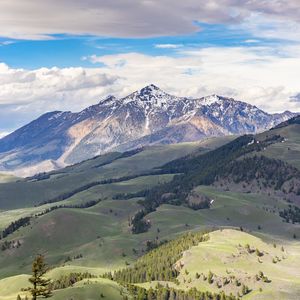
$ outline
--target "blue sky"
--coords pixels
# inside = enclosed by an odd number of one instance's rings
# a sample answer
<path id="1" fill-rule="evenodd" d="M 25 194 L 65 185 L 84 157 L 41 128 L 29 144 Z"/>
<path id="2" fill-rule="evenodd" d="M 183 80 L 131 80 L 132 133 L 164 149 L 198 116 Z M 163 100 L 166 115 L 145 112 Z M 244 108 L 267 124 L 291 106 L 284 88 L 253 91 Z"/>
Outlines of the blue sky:
<path id="1" fill-rule="evenodd" d="M 119 38 L 95 36 L 78 36 L 62 34 L 56 35 L 51 35 L 52 40 L 20 40 L 1 38 L 0 43 L 5 43 L 0 48 L 0 61 L 7 63 L 10 67 L 19 68 L 34 69 L 44 67 L 50 68 L 56 66 L 61 68 L 78 66 L 85 67 L 96 67 L 88 60 L 83 59 L 93 54 L 99 56 L 117 54 L 123 53 L 136 52 L 154 56 L 162 55 L 173 56 L 179 55 L 177 49 L 182 48 L 196 49 L 210 47 L 235 47 L 240 46 L 244 47 L 277 45 L 286 41 L 278 38 L 259 38 L 247 31 L 232 25 L 196 23 L 199 27 L 199 32 L 191 34 L 175 36 L 169 36 L 146 38 Z"/>
<path id="2" fill-rule="evenodd" d="M 287 109 L 299 112 L 300 44 L 300 5 L 298 0 L 261 1 L 257 0 L 190 0 L 183 2 L 175 2 L 171 0 L 118 0 L 114 1 L 96 0 L 57 0 L 47 1 L 29 0 L 22 2 L 16 0 L 0 1 L 0 137 L 12 131 L 44 113 L 53 110 L 67 110 L 78 111 L 97 102 L 111 93 L 120 98 L 148 84 L 153 83 L 170 93 L 182 96 L 199 97 L 215 93 L 245 101 L 257 106 L 269 112 L 279 112 Z"/>

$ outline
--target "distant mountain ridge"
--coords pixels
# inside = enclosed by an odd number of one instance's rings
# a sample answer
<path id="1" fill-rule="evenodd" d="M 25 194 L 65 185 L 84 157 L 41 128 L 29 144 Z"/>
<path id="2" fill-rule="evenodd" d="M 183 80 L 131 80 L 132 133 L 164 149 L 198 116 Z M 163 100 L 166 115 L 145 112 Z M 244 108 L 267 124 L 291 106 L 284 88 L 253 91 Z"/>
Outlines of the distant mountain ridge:
<path id="1" fill-rule="evenodd" d="M 12 171 L 21 175 L 30 175 L 34 173 L 58 168 L 84 160 L 109 151 L 123 151 L 154 144 L 167 144 L 200 140 L 212 136 L 237 135 L 247 133 L 256 133 L 273 127 L 297 115 L 288 111 L 280 114 L 269 114 L 252 105 L 230 98 L 214 95 L 200 98 L 176 97 L 165 92 L 156 86 L 152 84 L 121 99 L 111 96 L 102 100 L 97 104 L 89 107 L 78 113 L 56 111 L 47 113 L 35 120 L 0 140 L 0 172 Z"/>

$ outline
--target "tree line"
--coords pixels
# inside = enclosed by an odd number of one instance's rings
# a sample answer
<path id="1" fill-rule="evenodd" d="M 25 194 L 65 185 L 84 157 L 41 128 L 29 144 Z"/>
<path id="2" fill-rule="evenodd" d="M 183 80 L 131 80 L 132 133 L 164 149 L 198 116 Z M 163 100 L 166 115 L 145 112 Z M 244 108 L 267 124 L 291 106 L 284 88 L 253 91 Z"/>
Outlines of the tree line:
<path id="1" fill-rule="evenodd" d="M 0 239 L 2 239 L 6 237 L 19 229 L 19 228 L 27 226 L 30 224 L 31 217 L 23 217 L 11 223 L 2 231 L 0 235 Z"/>
<path id="2" fill-rule="evenodd" d="M 141 233 L 147 231 L 150 225 L 143 219 L 146 215 L 156 210 L 162 204 L 185 205 L 189 206 L 187 199 L 189 193 L 198 185 L 209 185 L 213 183 L 220 174 L 224 174 L 230 164 L 239 158 L 244 157 L 249 153 L 262 151 L 266 147 L 274 143 L 282 141 L 282 137 L 278 135 L 273 135 L 267 138 L 263 141 L 257 141 L 253 135 L 245 135 L 238 138 L 233 141 L 207 153 L 198 155 L 194 154 L 186 157 L 175 160 L 161 167 L 160 170 L 165 173 L 181 174 L 175 175 L 172 181 L 162 184 L 151 189 L 132 194 L 125 195 L 127 199 L 131 197 L 144 197 L 144 200 L 138 202 L 144 207 L 132 219 L 132 233 Z M 208 205 L 198 207 L 190 205 L 190 207 L 196 209 L 209 207 L 209 203 Z M 167 193 L 168 197 L 164 197 Z"/>
<path id="3" fill-rule="evenodd" d="M 283 210 L 279 212 L 280 217 L 284 219 L 287 223 L 291 223 L 295 224 L 296 223 L 300 223 L 300 208 L 296 206 L 289 205 L 289 207 L 288 208 Z"/>
<path id="4" fill-rule="evenodd" d="M 176 281 L 176 277 L 179 275 L 180 267 L 175 267 L 175 263 L 182 257 L 182 253 L 191 247 L 199 244 L 200 242 L 207 241 L 209 237 L 207 233 L 203 232 L 190 232 L 182 236 L 166 243 L 152 250 L 137 260 L 132 267 L 128 267 L 124 269 L 116 271 L 113 273 L 109 272 L 104 275 L 104 277 L 114 280 L 120 283 L 136 283 L 147 282 L 156 280 L 165 281 Z"/>
<path id="5" fill-rule="evenodd" d="M 127 289 L 131 295 L 133 295 L 135 300 L 238 300 L 233 294 L 227 295 L 222 291 L 219 293 L 213 293 L 208 291 L 204 292 L 200 291 L 195 288 L 192 288 L 186 291 L 165 286 L 159 285 L 155 288 L 144 289 L 144 288 L 133 285 L 126 285 Z"/>
<path id="6" fill-rule="evenodd" d="M 37 204 L 37 206 L 41 206 L 47 204 L 58 202 L 65 200 L 75 195 L 76 194 L 84 191 L 98 185 L 102 185 L 116 183 L 124 181 L 126 181 L 137 178 L 137 177 L 153 175 L 159 175 L 163 174 L 161 170 L 157 170 L 157 171 L 143 173 L 141 174 L 130 175 L 117 178 L 111 178 L 98 181 L 91 182 L 77 188 L 71 191 L 62 194 L 50 199 L 46 200 L 43 201 Z"/>

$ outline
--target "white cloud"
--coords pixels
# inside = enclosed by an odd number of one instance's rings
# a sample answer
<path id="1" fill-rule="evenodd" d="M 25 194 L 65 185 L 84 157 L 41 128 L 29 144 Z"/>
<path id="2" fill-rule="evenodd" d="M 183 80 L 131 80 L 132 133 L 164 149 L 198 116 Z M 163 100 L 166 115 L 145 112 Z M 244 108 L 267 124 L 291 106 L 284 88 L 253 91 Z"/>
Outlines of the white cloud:
<path id="1" fill-rule="evenodd" d="M 164 0 L 117 0 L 113 1 L 101 0 L 54 0 L 50 1 L 30 0 L 23 1 L 15 0 L 1 0 L 0 5 L 0 36 L 22 39 L 52 39 L 51 34 L 71 34 L 80 35 L 84 34 L 105 36 L 124 37 L 143 37 L 186 34 L 199 31 L 199 27 L 195 25 L 195 21 L 207 23 L 240 23 L 253 14 L 259 14 L 280 20 L 300 22 L 300 8 L 298 0 L 279 0 L 273 1 L 251 0 L 188 0 L 184 1 Z"/>
<path id="2" fill-rule="evenodd" d="M 0 116 L 1 124 L 0 131 L 6 130 L 20 126 L 47 111 L 56 110 L 67 110 L 78 111 L 104 97 L 112 91 L 111 89 L 117 81 L 119 77 L 115 75 L 104 74 L 100 68 L 59 68 L 55 67 L 51 68 L 42 68 L 34 70 L 18 69 L 11 68 L 4 63 L 0 63 Z M 116 90 L 114 86 L 113 91 Z"/>
<path id="3" fill-rule="evenodd" d="M 11 68 L 4 63 L 0 63 L 0 105 L 11 105 L 16 103 L 22 105 L 26 105 L 43 99 L 48 100 L 55 101 L 64 103 L 65 99 L 70 99 L 72 96 L 73 105 L 77 108 L 83 105 L 81 103 L 85 94 L 87 99 L 91 96 L 103 95 L 105 88 L 113 84 L 118 78 L 118 76 L 103 74 L 100 69 L 85 69 L 80 67 L 60 68 L 55 67 L 51 68 L 42 68 L 34 70 L 18 69 Z"/>
<path id="4" fill-rule="evenodd" d="M 285 56 L 278 55 L 277 50 L 261 47 L 210 48 L 194 50 L 180 50 L 177 57 L 159 56 L 150 56 L 138 53 L 131 53 L 98 57 L 94 56 L 90 57 L 93 63 L 99 62 L 106 65 L 102 70 L 107 74 L 113 75 L 117 74 L 123 78 L 119 83 L 123 89 L 119 91 L 123 95 L 150 83 L 155 83 L 170 92 L 178 95 L 196 97 L 214 93 L 237 98 L 256 105 L 270 112 L 282 111 L 288 109 L 296 111 L 300 111 L 299 103 L 290 101 L 290 97 L 299 91 L 300 65 L 300 46 L 280 49 L 285 52 Z"/>
<path id="5" fill-rule="evenodd" d="M 252 15 L 245 19 L 243 23 L 238 25 L 232 25 L 232 27 L 244 30 L 244 31 L 249 33 L 254 36 L 258 39 L 260 38 L 269 39 L 276 39 L 288 41 L 293 41 L 300 42 L 300 22 L 292 19 L 276 18 L 270 16 L 266 16 L 261 14 L 253 13 Z"/>
<path id="6" fill-rule="evenodd" d="M 183 47 L 183 45 L 181 44 L 158 44 L 154 45 L 155 48 L 164 49 L 177 49 L 181 47 Z"/>
<path id="7" fill-rule="evenodd" d="M 178 54 L 174 57 L 164 56 L 152 56 L 139 53 L 129 53 L 113 55 L 98 56 L 94 55 L 86 58 L 95 64 L 95 68 L 42 68 L 34 70 L 17 69 L 11 68 L 4 63 L 0 64 L 0 116 L 1 124 L 0 131 L 9 131 L 18 127 L 47 111 L 56 110 L 67 110 L 78 111 L 97 102 L 109 94 L 113 94 L 119 97 L 127 95 L 135 90 L 151 83 L 156 84 L 170 93 L 181 96 L 199 97 L 215 93 L 236 98 L 253 104 L 269 112 L 277 112 L 287 110 L 300 111 L 299 101 L 295 101 L 295 95 L 299 95 L 300 61 L 300 46 L 296 45 L 277 48 L 259 47 L 259 46 L 187 49 L 183 47 L 176 50 Z"/>
<path id="8" fill-rule="evenodd" d="M 254 39 L 247 39 L 249 40 L 245 40 L 244 43 L 255 44 L 255 43 L 259 43 L 261 41 Z"/>
<path id="9" fill-rule="evenodd" d="M 14 41 L 6 40 L 8 41 L 4 41 L 0 42 L 0 46 L 6 46 L 16 43 Z"/>

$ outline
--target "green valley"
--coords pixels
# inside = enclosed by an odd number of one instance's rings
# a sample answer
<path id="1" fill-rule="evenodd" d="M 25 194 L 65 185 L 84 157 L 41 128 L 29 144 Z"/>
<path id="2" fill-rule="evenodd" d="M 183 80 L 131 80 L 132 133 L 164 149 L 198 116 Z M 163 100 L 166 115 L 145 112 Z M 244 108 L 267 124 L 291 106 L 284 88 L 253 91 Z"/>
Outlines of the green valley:
<path id="1" fill-rule="evenodd" d="M 9 228 L 7 235 L 0 240 L 0 300 L 16 300 L 18 295 L 23 299 L 30 294 L 23 289 L 29 286 L 28 278 L 31 271 L 31 264 L 37 254 L 43 254 L 50 268 L 46 276 L 54 282 L 84 273 L 91 275 L 64 287 L 53 291 L 53 300 L 114 299 L 183 299 L 189 295 L 190 299 L 264 299 L 293 299 L 299 293 L 300 235 L 300 224 L 285 221 L 279 214 L 291 206 L 299 207 L 297 192 L 285 193 L 281 187 L 276 190 L 277 180 L 291 187 L 296 191 L 299 162 L 300 125 L 291 124 L 255 136 L 214 138 L 200 142 L 148 147 L 123 153 L 111 153 L 59 170 L 41 174 L 25 179 L 19 178 L 0 184 L 0 229 L 2 233 Z M 146 271 L 153 269 L 146 258 L 157 253 L 162 257 L 173 256 L 174 261 L 164 269 L 169 275 L 136 280 L 116 276 L 121 271 L 130 274 L 142 260 Z M 249 167 L 247 178 L 236 179 L 231 175 L 230 164 L 236 169 L 253 157 L 264 157 L 265 167 L 275 159 L 283 162 L 279 173 L 274 172 L 267 178 L 265 172 L 261 172 L 261 177 L 253 178 Z M 190 242 L 174 255 L 176 240 L 182 245 L 192 231 L 194 235 L 201 234 L 207 238 Z M 142 212 L 139 219 L 145 226 L 139 233 L 133 230 L 136 216 Z M 254 188 L 261 185 L 265 180 L 269 187 L 264 189 Z"/>

